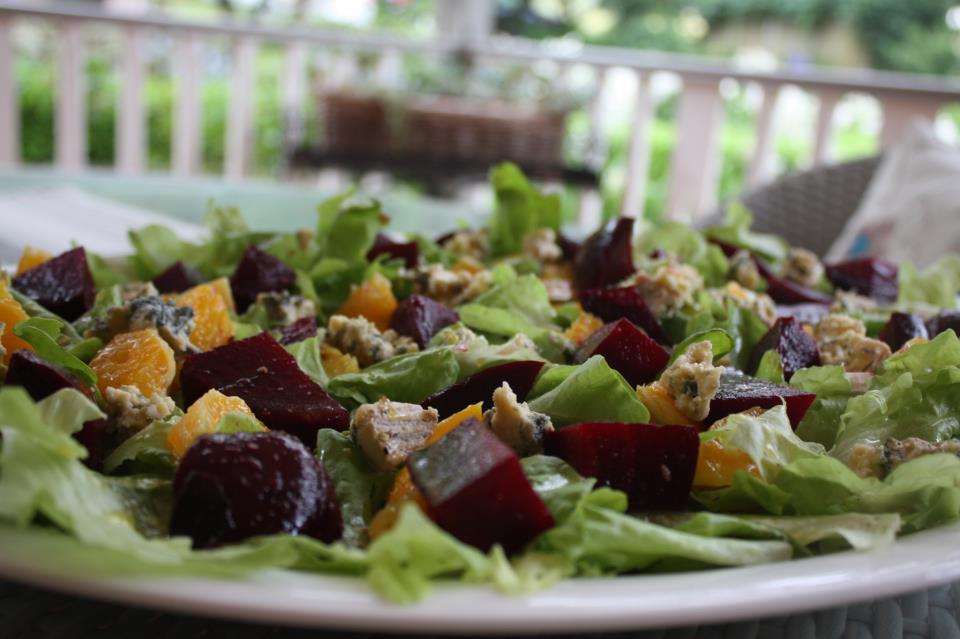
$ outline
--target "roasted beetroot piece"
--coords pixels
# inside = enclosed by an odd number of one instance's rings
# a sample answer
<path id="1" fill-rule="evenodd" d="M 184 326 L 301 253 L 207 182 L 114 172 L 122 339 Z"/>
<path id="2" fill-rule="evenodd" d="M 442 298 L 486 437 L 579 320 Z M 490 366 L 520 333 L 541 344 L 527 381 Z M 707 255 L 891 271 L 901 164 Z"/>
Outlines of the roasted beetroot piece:
<path id="1" fill-rule="evenodd" d="M 766 293 L 778 304 L 787 305 L 815 304 L 829 307 L 832 303 L 832 297 L 823 293 L 789 280 L 771 275 L 766 278 L 768 286 Z"/>
<path id="2" fill-rule="evenodd" d="M 422 404 L 425 408 L 435 408 L 438 412 L 441 420 L 472 404 L 482 402 L 484 410 L 492 408 L 492 396 L 494 391 L 501 386 L 503 382 L 507 382 L 521 403 L 530 392 L 544 363 L 540 361 L 514 361 L 490 367 L 480 371 L 460 382 L 438 392 L 425 400 Z"/>
<path id="3" fill-rule="evenodd" d="M 407 268 L 415 268 L 419 260 L 419 246 L 416 241 L 404 242 L 397 242 L 384 234 L 378 233 L 373 244 L 366 256 L 368 261 L 372 261 L 380 255 L 385 254 L 394 259 L 402 259 Z"/>
<path id="4" fill-rule="evenodd" d="M 776 311 L 778 317 L 792 317 L 802 324 L 816 324 L 824 317 L 830 313 L 829 307 L 822 304 L 795 304 L 793 305 L 778 305 Z"/>
<path id="5" fill-rule="evenodd" d="M 602 228 L 586 239 L 577 254 L 574 263 L 574 285 L 576 289 L 581 290 L 613 285 L 623 280 L 635 272 L 632 241 L 634 222 L 633 218 L 621 217 Z"/>
<path id="6" fill-rule="evenodd" d="M 208 390 L 216 389 L 227 395 L 238 396 L 245 400 L 256 416 L 270 429 L 289 432 L 311 447 L 315 445 L 317 431 L 322 428 L 346 429 L 349 425 L 349 413 L 301 370 L 294 358 L 266 331 L 255 336 L 228 344 L 210 351 L 188 356 L 181 370 L 180 381 L 185 403 L 189 406 Z"/>
<path id="7" fill-rule="evenodd" d="M 556 243 L 560 247 L 562 254 L 563 260 L 571 261 L 575 259 L 583 244 L 583 242 L 574 239 L 567 236 L 561 232 L 557 234 Z"/>
<path id="8" fill-rule="evenodd" d="M 756 373 L 763 355 L 769 350 L 774 350 L 779 356 L 782 364 L 785 379 L 789 380 L 796 371 L 807 367 L 820 365 L 820 357 L 816 342 L 811 335 L 806 332 L 794 317 L 780 317 L 765 335 L 754 347 L 751 354 L 748 370 L 752 373 Z"/>
<path id="9" fill-rule="evenodd" d="M 667 345 L 669 341 L 658 320 L 653 314 L 642 296 L 636 287 L 598 288 L 579 292 L 579 299 L 584 309 L 609 323 L 624 318 L 641 328 L 653 339 Z"/>
<path id="10" fill-rule="evenodd" d="M 305 317 L 299 319 L 292 323 L 279 329 L 279 336 L 278 340 L 282 345 L 286 345 L 302 341 L 317 335 L 317 325 L 315 317 Z"/>
<path id="11" fill-rule="evenodd" d="M 13 278 L 12 284 L 14 288 L 52 312 L 69 321 L 75 320 L 92 307 L 96 292 L 92 276 L 88 266 L 85 249 L 79 246 Z"/>
<path id="12" fill-rule="evenodd" d="M 185 264 L 181 261 L 177 261 L 163 272 L 151 281 L 161 294 L 183 292 L 191 288 L 204 282 L 205 280 L 201 273 L 195 269 Z"/>
<path id="13" fill-rule="evenodd" d="M 575 424 L 547 434 L 545 445 L 546 453 L 563 459 L 582 475 L 596 478 L 599 486 L 610 487 L 627 493 L 631 510 L 680 510 L 686 507 L 696 468 L 699 449 L 699 432 L 697 428 L 683 425 L 660 425 L 600 422 Z"/>
<path id="14" fill-rule="evenodd" d="M 894 312 L 879 334 L 879 339 L 887 343 L 893 351 L 899 350 L 907 341 L 916 338 L 929 338 L 929 333 L 927 327 L 922 318 L 912 314 L 899 312 Z"/>
<path id="15" fill-rule="evenodd" d="M 600 328 L 584 341 L 575 354 L 575 361 L 581 363 L 594 355 L 602 355 L 610 366 L 619 372 L 631 386 L 649 383 L 655 380 L 667 364 L 670 356 L 667 350 L 627 319 L 619 319 Z"/>
<path id="16" fill-rule="evenodd" d="M 479 421 L 471 418 L 429 447 L 410 455 L 406 464 L 414 483 L 426 500 L 430 517 L 441 527 L 463 542 L 485 551 L 499 543 L 508 554 L 519 551 L 537 536 L 554 525 L 553 517 L 527 480 L 517 455 Z"/>
<path id="17" fill-rule="evenodd" d="M 230 279 L 231 288 L 238 311 L 243 312 L 253 303 L 259 293 L 292 289 L 296 277 L 294 272 L 278 258 L 261 250 L 256 245 L 251 245 L 244 253 Z"/>
<path id="18" fill-rule="evenodd" d="M 872 298 L 881 303 L 891 303 L 896 301 L 898 296 L 898 266 L 882 258 L 868 257 L 833 263 L 825 266 L 825 271 L 828 278 L 837 288 L 855 292 Z"/>
<path id="19" fill-rule="evenodd" d="M 338 540 L 342 533 L 342 521 L 339 502 L 332 483 L 322 465 L 301 442 L 287 434 L 275 432 L 217 434 L 203 437 L 190 447 L 178 467 L 173 486 L 173 504 L 170 528 L 171 535 L 190 536 L 196 549 L 212 548 L 264 535 L 285 534 L 310 536 L 328 543 Z"/>
<path id="20" fill-rule="evenodd" d="M 392 317 L 391 326 L 397 333 L 411 338 L 423 349 L 431 338 L 444 327 L 459 321 L 459 316 L 457 312 L 443 304 L 423 295 L 416 294 L 408 297 L 399 303 Z"/>
<path id="21" fill-rule="evenodd" d="M 943 311 L 942 313 L 927 320 L 926 325 L 929 337 L 932 338 L 949 329 L 953 329 L 960 336 L 960 311 Z"/>
<path id="22" fill-rule="evenodd" d="M 10 386 L 22 386 L 34 401 L 39 401 L 64 388 L 73 388 L 93 400 L 93 391 L 65 369 L 42 358 L 30 351 L 20 350 L 12 354 L 4 384 Z M 81 431 L 74 434 L 74 438 L 87 448 L 88 455 L 83 461 L 89 467 L 95 470 L 100 470 L 104 456 L 107 421 L 102 419 L 85 422 Z"/>
<path id="23" fill-rule="evenodd" d="M 711 402 L 709 413 L 705 423 L 710 424 L 731 414 L 738 413 L 756 407 L 767 409 L 786 403 L 786 411 L 792 426 L 796 427 L 816 398 L 814 393 L 802 391 L 792 387 L 760 380 L 735 371 L 728 370 L 722 375 L 718 392 Z"/>

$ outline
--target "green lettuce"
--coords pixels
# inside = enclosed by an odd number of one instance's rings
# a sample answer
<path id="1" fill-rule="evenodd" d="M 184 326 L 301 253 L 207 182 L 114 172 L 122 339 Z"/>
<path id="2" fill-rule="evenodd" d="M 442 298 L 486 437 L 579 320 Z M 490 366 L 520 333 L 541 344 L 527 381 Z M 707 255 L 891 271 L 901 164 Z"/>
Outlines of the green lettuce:
<path id="1" fill-rule="evenodd" d="M 202 252 L 201 245 L 183 240 L 171 229 L 162 225 L 149 225 L 142 228 L 128 231 L 128 236 L 133 252 L 129 259 L 130 266 L 139 280 L 151 280 L 178 261 L 197 266 L 198 262 L 197 258 Z"/>
<path id="2" fill-rule="evenodd" d="M 753 222 L 753 216 L 742 202 L 734 202 L 727 207 L 726 215 L 723 225 L 706 229 L 703 233 L 708 237 L 725 242 L 747 250 L 775 264 L 781 262 L 786 256 L 790 246 L 781 238 L 775 235 L 755 233 L 750 230 Z"/>
<path id="3" fill-rule="evenodd" d="M 371 366 L 357 373 L 341 375 L 330 381 L 327 390 L 335 397 L 349 404 L 355 405 L 374 402 L 382 397 L 388 397 L 393 401 L 413 403 L 419 403 L 431 395 L 455 383 L 458 378 L 458 361 L 449 346 L 394 357 Z"/>
<path id="4" fill-rule="evenodd" d="M 684 263 L 694 267 L 704 279 L 706 286 L 711 287 L 723 286 L 727 280 L 729 266 L 728 261 L 723 252 L 718 246 L 707 241 L 703 235 L 686 224 L 678 222 L 666 222 L 643 230 L 639 238 L 638 251 L 645 256 L 658 249 L 675 255 Z"/>
<path id="5" fill-rule="evenodd" d="M 323 367 L 320 351 L 320 346 L 322 342 L 322 335 L 317 335 L 286 346 L 286 350 L 293 356 L 302 370 L 315 382 L 326 389 L 329 383 L 329 378 Z"/>
<path id="6" fill-rule="evenodd" d="M 816 393 L 816 399 L 804 416 L 797 428 L 797 434 L 804 440 L 818 443 L 829 449 L 835 444 L 842 416 L 846 410 L 848 401 L 854 392 L 842 366 L 814 366 L 797 371 L 790 380 L 790 385 L 801 390 Z"/>
<path id="7" fill-rule="evenodd" d="M 182 417 L 182 412 L 177 409 L 176 414 L 165 420 L 155 421 L 121 443 L 104 460 L 103 467 L 104 473 L 123 475 L 141 474 L 154 475 L 171 479 L 176 472 L 176 461 L 167 445 L 167 437 L 171 427 Z"/>
<path id="8" fill-rule="evenodd" d="M 713 356 L 715 361 L 733 350 L 736 345 L 735 341 L 726 331 L 717 328 L 701 331 L 690 334 L 673 348 L 668 364 L 671 364 L 687 352 L 690 346 L 701 341 L 708 341 L 711 343 Z"/>
<path id="9" fill-rule="evenodd" d="M 62 318 L 43 307 L 35 301 L 12 288 L 8 288 L 10 294 L 30 318 L 38 318 L 55 320 L 60 323 L 62 339 L 66 342 L 73 344 L 83 339 L 74 326 Z"/>
<path id="10" fill-rule="evenodd" d="M 950 255 L 942 258 L 922 271 L 918 271 L 911 263 L 907 262 L 902 263 L 899 268 L 899 297 L 898 301 L 902 304 L 910 304 L 917 303 L 928 304 L 941 308 L 955 308 L 957 304 L 957 296 L 960 291 L 960 256 Z"/>
<path id="11" fill-rule="evenodd" d="M 64 323 L 58 319 L 39 317 L 34 317 L 18 323 L 13 329 L 14 334 L 30 344 L 39 356 L 64 368 L 90 387 L 96 389 L 96 376 L 92 369 L 78 357 L 62 347 L 57 341 L 64 327 Z"/>
<path id="12" fill-rule="evenodd" d="M 341 260 L 348 263 L 366 261 L 366 254 L 373 245 L 377 234 L 383 225 L 381 204 L 375 200 L 366 202 L 352 201 L 347 198 L 338 197 L 321 204 L 316 239 L 319 254 L 326 258 Z"/>
<path id="13" fill-rule="evenodd" d="M 782 360 L 779 354 L 774 350 L 767 350 L 762 356 L 756 372 L 754 376 L 759 379 L 782 385 L 786 383 Z"/>
<path id="14" fill-rule="evenodd" d="M 495 208 L 489 222 L 489 228 L 491 248 L 495 256 L 507 255 L 520 252 L 524 235 L 542 228 L 549 228 L 559 231 L 562 220 L 562 207 L 559 195 L 555 194 L 548 195 L 541 192 L 530 183 L 519 168 L 514 164 L 508 162 L 497 165 L 491 172 L 490 179 L 495 198 Z"/>
<path id="15" fill-rule="evenodd" d="M 749 310 L 739 308 L 733 300 L 727 299 L 720 302 L 705 294 L 701 300 L 702 309 L 687 320 L 685 330 L 686 336 L 713 329 L 720 329 L 733 339 L 733 345 L 728 354 L 733 366 L 743 371 L 748 367 L 752 349 L 770 329 L 756 314 Z"/>

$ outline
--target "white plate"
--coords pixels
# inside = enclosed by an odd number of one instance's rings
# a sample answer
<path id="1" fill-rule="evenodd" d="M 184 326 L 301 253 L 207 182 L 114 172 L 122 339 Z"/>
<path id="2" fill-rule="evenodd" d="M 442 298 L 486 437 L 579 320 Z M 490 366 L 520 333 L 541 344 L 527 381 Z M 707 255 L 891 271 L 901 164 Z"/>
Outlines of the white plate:
<path id="1" fill-rule="evenodd" d="M 0 577 L 103 600 L 165 610 L 268 623 L 366 631 L 487 633 L 508 632 L 579 632 L 709 624 L 828 608 L 928 588 L 960 578 L 960 523 L 907 537 L 890 547 L 870 553 L 850 552 L 777 564 L 677 574 L 566 581 L 546 591 L 527 596 L 503 596 L 483 587 L 441 585 L 419 605 L 406 606 L 389 605 L 376 598 L 361 579 L 317 576 L 277 571 L 238 581 L 151 577 L 147 579 L 92 579 L 51 567 L 50 558 L 31 557 L 16 539 L 25 533 L 0 528 Z"/>

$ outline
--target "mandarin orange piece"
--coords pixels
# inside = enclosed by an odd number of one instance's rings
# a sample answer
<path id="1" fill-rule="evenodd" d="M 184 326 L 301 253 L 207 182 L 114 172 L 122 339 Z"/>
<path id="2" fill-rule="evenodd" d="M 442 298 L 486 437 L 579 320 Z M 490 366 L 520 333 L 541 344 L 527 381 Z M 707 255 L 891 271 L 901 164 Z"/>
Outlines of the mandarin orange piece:
<path id="1" fill-rule="evenodd" d="M 343 353 L 338 349 L 325 343 L 320 346 L 321 360 L 324 370 L 331 379 L 340 375 L 359 372 L 360 368 L 357 360 L 355 356 Z"/>
<path id="2" fill-rule="evenodd" d="M 236 312 L 236 306 L 229 280 L 227 277 L 221 277 L 206 283 L 211 286 L 223 298 L 230 312 Z"/>
<path id="3" fill-rule="evenodd" d="M 176 298 L 177 305 L 191 307 L 194 311 L 195 326 L 190 335 L 190 340 L 193 345 L 204 351 L 208 351 L 228 343 L 233 339 L 235 327 L 230 315 L 230 308 L 225 295 L 229 295 L 229 286 L 223 291 L 221 286 L 215 281 L 193 287 Z"/>
<path id="4" fill-rule="evenodd" d="M 189 447 L 201 436 L 215 432 L 216 427 L 222 417 L 229 413 L 236 413 L 253 416 L 253 412 L 242 398 L 226 395 L 212 388 L 191 405 L 184 416 L 171 428 L 167 435 L 167 445 L 170 450 L 178 459 L 183 457 Z"/>
<path id="5" fill-rule="evenodd" d="M 650 422 L 656 424 L 699 426 L 698 422 L 693 421 L 678 409 L 675 402 L 665 388 L 655 381 L 654 383 L 638 386 L 636 390 L 639 397 L 650 413 Z"/>
<path id="6" fill-rule="evenodd" d="M 732 484 L 734 475 L 737 471 L 741 470 L 759 478 L 760 473 L 752 458 L 743 451 L 730 449 L 723 446 L 718 440 L 714 439 L 701 444 L 693 484 L 695 488 L 710 489 L 726 487 Z"/>
<path id="7" fill-rule="evenodd" d="M 16 275 L 19 275 L 40 265 L 53 258 L 52 254 L 41 249 L 37 249 L 30 246 L 25 246 L 18 263 Z"/>
<path id="8" fill-rule="evenodd" d="M 351 317 L 364 317 L 377 326 L 378 330 L 385 331 L 390 327 L 392 317 L 398 305 L 397 300 L 393 294 L 390 281 L 380 273 L 376 273 L 361 284 L 353 288 L 349 296 L 337 313 Z"/>
<path id="9" fill-rule="evenodd" d="M 176 364 L 173 350 L 153 327 L 137 331 L 118 334 L 98 353 L 90 363 L 91 368 L 97 376 L 98 387 L 103 394 L 108 386 L 118 388 L 125 385 L 134 385 L 145 395 L 149 397 L 154 393 L 165 394 L 173 382 L 176 372 Z"/>
<path id="10" fill-rule="evenodd" d="M 603 320 L 596 316 L 588 312 L 581 310 L 575 321 L 568 327 L 564 333 L 566 337 L 578 345 L 582 343 L 595 332 L 601 328 L 604 324 Z"/>
<path id="11" fill-rule="evenodd" d="M 14 334 L 13 329 L 18 323 L 30 318 L 21 306 L 11 295 L 7 281 L 0 276 L 0 323 L 3 327 L 0 331 L 0 342 L 5 350 L 3 365 L 9 364 L 10 359 L 15 351 L 24 349 L 33 351 L 31 345 Z"/>

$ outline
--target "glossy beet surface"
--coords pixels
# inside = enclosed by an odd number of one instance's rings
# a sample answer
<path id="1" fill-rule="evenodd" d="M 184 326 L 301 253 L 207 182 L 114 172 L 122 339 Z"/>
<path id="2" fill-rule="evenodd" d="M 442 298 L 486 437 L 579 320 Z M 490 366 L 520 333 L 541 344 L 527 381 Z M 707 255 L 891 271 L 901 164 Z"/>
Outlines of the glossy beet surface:
<path id="1" fill-rule="evenodd" d="M 184 535 L 192 538 L 194 548 L 211 548 L 242 541 L 257 536 L 283 533 L 309 536 L 328 543 L 339 539 L 342 533 L 342 522 L 339 503 L 333 486 L 322 465 L 303 444 L 287 434 L 273 432 L 221 434 L 202 437 L 188 449 L 176 472 L 170 529 L 171 535 Z"/>
<path id="2" fill-rule="evenodd" d="M 613 285 L 623 280 L 634 273 L 632 238 L 634 223 L 633 218 L 621 217 L 602 228 L 586 239 L 578 252 L 574 262 L 574 286 L 581 290 Z"/>
<path id="3" fill-rule="evenodd" d="M 415 268 L 419 260 L 419 246 L 416 241 L 406 242 L 398 242 L 381 233 L 376 236 L 374 243 L 366 255 L 368 261 L 372 261 L 377 257 L 384 254 L 388 256 L 392 259 L 400 259 L 404 261 L 404 265 L 408 268 Z"/>
<path id="4" fill-rule="evenodd" d="M 581 291 L 579 295 L 579 299 L 584 309 L 600 318 L 606 322 L 614 322 L 622 318 L 629 320 L 635 325 L 643 329 L 652 339 L 667 345 L 669 341 L 658 320 L 650 310 L 644 299 L 635 286 L 611 288 L 599 288 Z"/>
<path id="5" fill-rule="evenodd" d="M 521 403 L 529 393 L 544 363 L 540 361 L 516 361 L 493 366 L 478 372 L 464 380 L 445 389 L 424 400 L 423 406 L 436 408 L 441 419 L 447 417 L 472 404 L 482 402 L 484 410 L 492 408 L 492 394 L 504 381 L 508 383 Z"/>
<path id="6" fill-rule="evenodd" d="M 30 351 L 20 350 L 12 354 L 4 384 L 11 386 L 22 386 L 34 401 L 39 401 L 64 388 L 73 388 L 93 400 L 93 391 L 65 369 L 42 358 Z M 82 430 L 74 434 L 74 438 L 87 448 L 88 455 L 83 462 L 90 468 L 97 469 L 101 467 L 104 455 L 107 423 L 103 418 L 84 423 Z"/>
<path id="7" fill-rule="evenodd" d="M 500 544 L 508 554 L 519 551 L 537 536 L 555 524 L 552 516 L 525 476 L 519 458 L 484 425 L 476 419 L 469 419 L 428 448 L 411 454 L 407 463 L 412 480 L 426 500 L 429 514 L 438 525 L 461 541 L 487 552 L 494 544 Z"/>
<path id="8" fill-rule="evenodd" d="M 796 371 L 807 367 L 820 365 L 820 357 L 816 342 L 811 335 L 804 331 L 800 323 L 794 317 L 781 317 L 757 344 L 752 349 L 748 370 L 752 373 L 756 373 L 763 356 L 767 351 L 772 350 L 779 355 L 782 365 L 785 379 L 789 380 Z"/>
<path id="9" fill-rule="evenodd" d="M 867 257 L 830 264 L 825 267 L 826 274 L 829 280 L 839 289 L 851 291 L 870 297 L 881 303 L 890 303 L 895 302 L 898 296 L 898 267 L 893 263 L 883 259 L 874 257 Z"/>
<path id="10" fill-rule="evenodd" d="M 649 383 L 656 379 L 669 361 L 670 354 L 652 338 L 627 319 L 620 319 L 602 327 L 589 337 L 576 352 L 575 361 L 581 364 L 593 355 L 602 355 L 609 366 L 620 372 L 631 386 Z"/>
<path id="11" fill-rule="evenodd" d="M 914 338 L 929 338 L 929 333 L 927 327 L 923 320 L 918 316 L 908 313 L 894 312 L 879 334 L 879 338 L 888 344 L 893 351 L 900 349 L 905 343 Z"/>
<path id="12" fill-rule="evenodd" d="M 244 253 L 230 279 L 230 284 L 238 311 L 243 312 L 253 303 L 259 293 L 266 292 L 287 290 L 293 288 L 296 278 L 295 273 L 278 258 L 263 251 L 254 245 L 250 245 Z"/>
<path id="13" fill-rule="evenodd" d="M 188 407 L 209 389 L 216 389 L 227 395 L 238 396 L 245 400 L 257 417 L 271 430 L 281 430 L 293 434 L 311 448 L 315 445 L 317 431 L 322 428 L 346 429 L 349 425 L 349 413 L 300 369 L 295 360 L 269 333 L 264 332 L 255 336 L 228 344 L 208 352 L 192 355 L 187 358 L 181 370 L 180 379 L 184 400 Z"/>
<path id="14" fill-rule="evenodd" d="M 789 386 L 776 384 L 757 379 L 737 372 L 728 370 L 722 375 L 718 393 L 711 402 L 710 411 L 705 423 L 710 424 L 731 414 L 741 412 L 754 407 L 771 408 L 785 402 L 787 415 L 793 427 L 797 426 L 817 396 L 813 393 L 802 391 Z"/>
<path id="15" fill-rule="evenodd" d="M 686 507 L 696 468 L 699 449 L 699 431 L 694 426 L 635 424 L 605 422 L 575 424 L 547 434 L 545 445 L 547 454 L 559 457 L 571 464 L 581 475 L 598 478 L 598 486 L 606 486 L 625 492 L 629 497 L 631 509 L 666 510 L 680 510 Z"/>
<path id="16" fill-rule="evenodd" d="M 317 335 L 317 325 L 315 317 L 305 317 L 279 329 L 279 336 L 278 340 L 281 344 L 286 345 L 302 341 Z"/>
<path id="17" fill-rule="evenodd" d="M 775 276 L 768 276 L 767 281 L 768 286 L 766 292 L 777 304 L 788 305 L 799 305 L 814 304 L 829 307 L 832 303 L 832 297 L 823 293 L 789 280 Z"/>
<path id="18" fill-rule="evenodd" d="M 960 336 L 960 311 L 943 311 L 942 313 L 927 320 L 926 325 L 929 337 L 932 338 L 940 333 L 952 328 Z"/>
<path id="19" fill-rule="evenodd" d="M 171 293 L 178 293 L 183 292 L 205 281 L 201 273 L 195 269 L 186 265 L 181 261 L 177 261 L 163 272 L 151 280 L 154 285 L 160 294 Z"/>
<path id="20" fill-rule="evenodd" d="M 443 304 L 425 296 L 416 294 L 408 297 L 399 303 L 392 317 L 391 326 L 397 333 L 410 337 L 422 348 L 426 346 L 427 342 L 442 328 L 459 321 L 459 316 L 457 312 Z"/>
<path id="21" fill-rule="evenodd" d="M 556 243 L 560 247 L 562 254 L 564 260 L 574 260 L 582 247 L 583 242 L 578 240 L 573 239 L 565 235 L 562 232 L 557 235 Z"/>
<path id="22" fill-rule="evenodd" d="M 13 288 L 37 302 L 45 308 L 69 321 L 75 320 L 92 307 L 96 293 L 92 276 L 89 269 L 84 248 L 78 247 L 53 258 L 46 262 L 15 277 L 12 281 Z"/>

